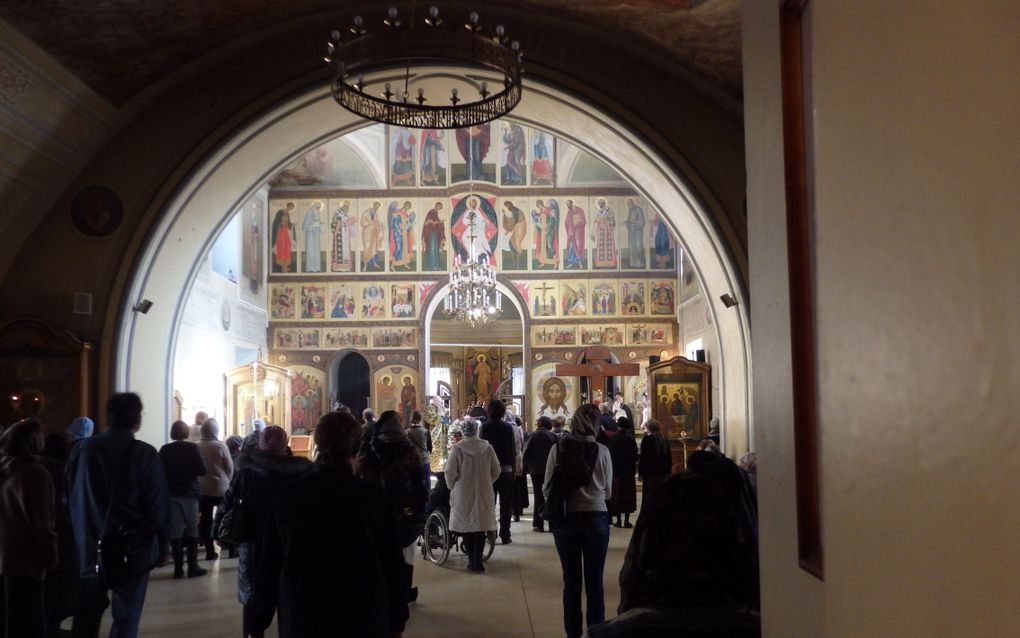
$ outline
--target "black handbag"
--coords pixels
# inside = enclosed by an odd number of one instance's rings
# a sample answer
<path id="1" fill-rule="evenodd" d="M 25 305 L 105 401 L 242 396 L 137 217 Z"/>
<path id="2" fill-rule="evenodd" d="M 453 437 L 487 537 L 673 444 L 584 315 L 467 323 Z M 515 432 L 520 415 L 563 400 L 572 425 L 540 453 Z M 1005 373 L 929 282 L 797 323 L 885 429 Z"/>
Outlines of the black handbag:
<path id="1" fill-rule="evenodd" d="M 554 467 L 550 485 L 549 493 L 544 502 L 542 507 L 541 518 L 548 523 L 553 529 L 565 521 L 567 514 L 567 505 L 568 495 L 564 477 L 557 458 L 557 463 Z"/>
<path id="2" fill-rule="evenodd" d="M 236 488 L 232 488 L 232 497 L 230 507 L 225 509 L 216 528 L 216 536 L 221 543 L 228 545 L 237 545 L 246 540 L 244 496 L 244 476 L 243 471 L 238 480 Z"/>
<path id="3" fill-rule="evenodd" d="M 121 466 L 121 470 L 117 484 L 112 488 L 102 530 L 96 546 L 97 556 L 95 570 L 106 588 L 113 589 L 129 584 L 151 570 L 159 561 L 161 553 L 157 536 L 153 526 L 135 521 L 123 521 L 113 531 L 108 531 L 109 519 L 113 504 L 117 496 L 117 489 L 123 481 L 125 472 L 130 462 L 130 445 Z"/>

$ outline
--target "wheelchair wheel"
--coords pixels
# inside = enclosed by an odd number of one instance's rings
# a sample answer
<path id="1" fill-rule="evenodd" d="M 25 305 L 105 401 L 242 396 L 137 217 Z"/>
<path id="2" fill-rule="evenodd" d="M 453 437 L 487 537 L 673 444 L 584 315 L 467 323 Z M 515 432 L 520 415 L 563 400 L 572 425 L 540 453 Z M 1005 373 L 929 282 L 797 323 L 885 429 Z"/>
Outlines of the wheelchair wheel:
<path id="1" fill-rule="evenodd" d="M 497 535 L 495 531 L 488 531 L 486 534 L 486 544 L 484 552 L 482 557 L 483 561 L 487 561 L 491 556 L 493 554 Z"/>
<path id="2" fill-rule="evenodd" d="M 437 510 L 432 512 L 426 520 L 423 533 L 422 548 L 423 557 L 433 563 L 441 566 L 448 559 L 450 548 L 451 538 L 446 519 L 442 512 Z"/>

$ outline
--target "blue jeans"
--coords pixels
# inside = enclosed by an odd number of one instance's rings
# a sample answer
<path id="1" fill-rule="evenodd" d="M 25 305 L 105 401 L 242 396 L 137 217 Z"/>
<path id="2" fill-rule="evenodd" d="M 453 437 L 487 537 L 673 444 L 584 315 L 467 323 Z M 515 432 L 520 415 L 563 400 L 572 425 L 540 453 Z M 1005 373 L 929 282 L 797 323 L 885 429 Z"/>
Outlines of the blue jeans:
<path id="1" fill-rule="evenodd" d="M 565 521 L 553 531 L 555 544 L 562 568 L 564 585 L 563 592 L 564 626 L 568 638 L 579 638 L 583 633 L 581 602 L 582 577 L 587 601 L 587 627 L 605 620 L 605 608 L 603 582 L 603 574 L 610 533 L 609 517 L 608 512 L 569 512 Z"/>
<path id="2" fill-rule="evenodd" d="M 137 638 L 149 575 L 147 571 L 143 576 L 124 586 L 112 590 L 112 605 L 113 625 L 109 634 L 110 638 Z M 78 597 L 72 628 L 73 638 L 94 638 L 98 636 L 102 617 L 110 601 L 107 590 L 98 577 L 82 577 L 79 584 Z"/>

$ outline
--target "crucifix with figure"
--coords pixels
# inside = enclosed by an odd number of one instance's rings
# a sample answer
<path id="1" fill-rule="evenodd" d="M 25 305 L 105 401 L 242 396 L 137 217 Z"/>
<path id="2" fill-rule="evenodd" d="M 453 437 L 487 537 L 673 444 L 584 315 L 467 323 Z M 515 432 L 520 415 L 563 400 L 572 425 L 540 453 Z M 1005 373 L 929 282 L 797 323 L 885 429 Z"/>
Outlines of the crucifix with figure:
<path id="1" fill-rule="evenodd" d="M 586 348 L 584 356 L 586 363 L 582 364 L 557 364 L 555 371 L 557 376 L 573 376 L 589 378 L 589 400 L 594 403 L 595 397 L 595 389 L 605 392 L 605 378 L 615 376 L 636 376 L 640 374 L 640 366 L 636 364 L 611 364 L 611 354 L 608 348 L 600 346 Z"/>

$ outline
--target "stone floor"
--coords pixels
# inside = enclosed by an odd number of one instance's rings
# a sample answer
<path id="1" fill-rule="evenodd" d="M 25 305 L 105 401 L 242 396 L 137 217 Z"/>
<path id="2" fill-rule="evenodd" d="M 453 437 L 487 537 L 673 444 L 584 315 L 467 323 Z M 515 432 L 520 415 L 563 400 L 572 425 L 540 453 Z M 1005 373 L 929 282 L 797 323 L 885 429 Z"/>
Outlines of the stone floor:
<path id="1" fill-rule="evenodd" d="M 411 605 L 411 617 L 404 635 L 408 637 L 435 637 L 550 638 L 562 636 L 561 573 L 551 534 L 532 532 L 530 514 L 512 526 L 512 544 L 497 545 L 483 575 L 466 571 L 466 557 L 453 550 L 446 565 L 438 566 L 419 559 L 415 571 L 415 582 L 420 591 L 418 602 Z M 236 597 L 236 559 L 202 563 L 211 570 L 209 576 L 195 579 L 173 580 L 170 567 L 157 569 L 152 573 L 139 634 L 144 638 L 177 637 L 238 638 L 241 634 L 241 608 Z M 618 575 L 632 530 L 612 527 L 604 577 L 607 617 L 615 616 L 619 598 Z M 102 636 L 108 631 L 109 617 L 107 613 Z M 276 636 L 275 625 L 266 636 Z"/>

